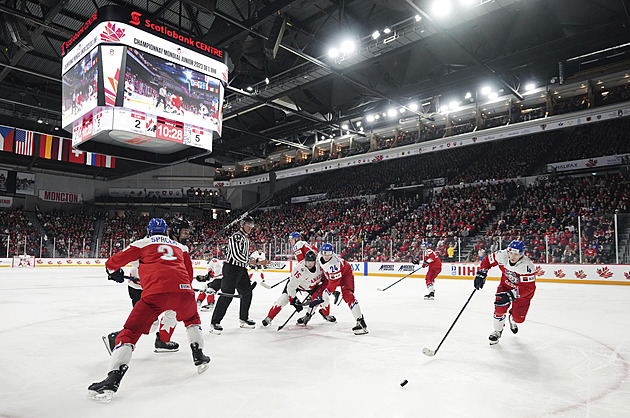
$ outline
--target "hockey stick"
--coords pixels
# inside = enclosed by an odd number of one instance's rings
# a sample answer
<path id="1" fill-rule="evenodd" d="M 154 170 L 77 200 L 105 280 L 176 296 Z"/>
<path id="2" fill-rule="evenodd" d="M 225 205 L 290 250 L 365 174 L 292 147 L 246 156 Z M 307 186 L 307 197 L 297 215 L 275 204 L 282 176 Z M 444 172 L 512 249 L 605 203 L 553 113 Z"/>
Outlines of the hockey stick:
<path id="1" fill-rule="evenodd" d="M 377 288 L 377 291 L 384 291 L 390 288 L 404 279 L 408 277 L 419 270 L 423 268 L 423 265 L 415 270 L 398 280 L 385 288 Z"/>
<path id="2" fill-rule="evenodd" d="M 277 331 L 279 331 L 284 328 L 291 319 L 298 311 L 296 308 L 294 311 L 289 317 L 282 325 L 278 327 Z M 300 306 L 303 306 L 305 301 L 315 293 L 315 292 L 308 291 L 307 295 L 301 303 L 300 301 Z"/>
<path id="3" fill-rule="evenodd" d="M 473 290 L 468 299 L 455 319 L 443 338 L 436 349 L 435 350 L 431 350 L 427 348 L 423 348 L 422 353 L 426 355 L 431 357 L 435 355 L 438 351 L 445 340 L 454 326 L 472 298 L 474 294 L 477 289 L 473 289 Z"/>
<path id="4" fill-rule="evenodd" d="M 224 293 L 219 291 L 214 293 L 215 295 L 220 296 L 229 297 L 238 299 L 243 297 L 249 295 L 256 286 L 258 282 L 253 282 L 249 288 L 243 293 L 238 294 Z M 193 289 L 194 291 L 199 292 L 203 292 L 208 293 L 204 290 L 198 289 Z"/>
<path id="5" fill-rule="evenodd" d="M 227 230 L 266 203 L 271 200 L 275 193 L 275 188 L 276 172 L 269 172 L 269 193 L 264 199 L 257 203 L 253 205 L 245 212 L 225 226 L 220 230 L 216 233 L 210 237 L 202 244 L 200 248 L 206 247 L 216 238 L 224 234 Z"/>
<path id="6" fill-rule="evenodd" d="M 270 286 L 266 283 L 265 283 L 264 279 L 260 282 L 261 286 L 262 286 L 267 289 L 271 289 L 289 280 L 290 278 L 289 276 L 281 281 L 271 286 Z"/>

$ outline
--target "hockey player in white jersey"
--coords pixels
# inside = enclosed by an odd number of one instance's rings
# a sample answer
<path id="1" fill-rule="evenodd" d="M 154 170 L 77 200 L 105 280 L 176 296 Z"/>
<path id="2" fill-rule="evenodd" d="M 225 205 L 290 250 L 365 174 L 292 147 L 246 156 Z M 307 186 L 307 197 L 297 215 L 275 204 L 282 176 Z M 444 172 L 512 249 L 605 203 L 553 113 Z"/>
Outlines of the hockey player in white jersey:
<path id="1" fill-rule="evenodd" d="M 259 263 L 250 266 L 250 275 L 249 273 L 250 280 L 256 280 L 256 272 L 260 272 L 260 280 L 264 282 L 264 265 Z M 250 258 L 259 262 L 266 260 L 266 256 L 265 256 L 264 252 L 259 249 L 255 249 L 250 256 Z"/>
<path id="2" fill-rule="evenodd" d="M 297 291 L 302 290 L 311 292 L 313 300 L 322 299 L 320 313 L 324 309 L 330 311 L 330 304 L 328 295 L 323 291 L 326 285 L 324 276 L 316 260 L 318 255 L 313 251 L 309 251 L 304 255 L 304 260 L 296 264 L 291 274 L 290 280 L 285 287 L 282 294 L 276 301 L 271 308 L 267 316 L 262 322 L 263 326 L 268 326 L 283 307 L 290 303 L 299 313 L 303 308 L 297 298 Z M 315 306 L 312 306 L 304 317 L 298 319 L 298 324 L 306 325 L 312 316 Z M 321 314 L 327 322 L 336 322 L 335 316 Z"/>
<path id="3" fill-rule="evenodd" d="M 531 260 L 524 254 L 525 246 L 522 241 L 514 240 L 509 245 L 507 249 L 494 252 L 484 258 L 474 280 L 475 289 L 482 289 L 486 279 L 487 272 L 491 267 L 498 266 L 502 273 L 501 279 L 495 295 L 494 322 L 494 330 L 489 337 L 489 344 L 493 345 L 498 343 L 505 325 L 506 314 L 509 314 L 508 318 L 510 329 L 515 335 L 518 331 L 518 324 L 524 322 L 536 288 L 535 282 L 536 274 L 536 268 Z"/>
<path id="4" fill-rule="evenodd" d="M 223 266 L 224 262 L 215 258 L 212 258 L 207 261 L 207 271 L 206 275 L 202 275 L 196 276 L 196 280 L 203 283 L 200 289 L 200 291 L 197 297 L 197 302 L 198 308 L 202 311 L 209 311 L 213 309 L 215 304 L 215 293 L 220 290 L 221 285 L 221 281 L 223 277 Z M 203 305 L 203 304 L 205 298 L 207 304 Z"/>

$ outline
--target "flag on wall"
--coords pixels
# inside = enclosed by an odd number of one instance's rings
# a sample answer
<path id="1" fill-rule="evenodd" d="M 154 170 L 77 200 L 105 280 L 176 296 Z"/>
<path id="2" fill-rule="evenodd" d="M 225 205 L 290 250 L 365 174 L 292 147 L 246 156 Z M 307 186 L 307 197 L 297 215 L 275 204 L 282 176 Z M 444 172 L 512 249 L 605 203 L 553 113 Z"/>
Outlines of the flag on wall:
<path id="1" fill-rule="evenodd" d="M 95 153 L 85 152 L 85 163 L 86 165 L 95 166 L 100 166 L 100 155 Z"/>
<path id="2" fill-rule="evenodd" d="M 76 163 L 84 164 L 85 162 L 85 153 L 79 150 L 77 150 L 73 148 L 71 148 L 69 154 L 69 162 Z"/>
<path id="3" fill-rule="evenodd" d="M 13 146 L 15 130 L 11 128 L 3 126 L 0 126 L 0 151 L 6 151 L 13 152 Z"/>
<path id="4" fill-rule="evenodd" d="M 103 156 L 103 166 L 107 168 L 115 168 L 115 157 L 109 156 Z"/>
<path id="5" fill-rule="evenodd" d="M 33 156 L 33 141 L 34 133 L 31 131 L 26 131 L 21 129 L 17 129 L 15 133 L 15 153 L 20 155 Z"/>

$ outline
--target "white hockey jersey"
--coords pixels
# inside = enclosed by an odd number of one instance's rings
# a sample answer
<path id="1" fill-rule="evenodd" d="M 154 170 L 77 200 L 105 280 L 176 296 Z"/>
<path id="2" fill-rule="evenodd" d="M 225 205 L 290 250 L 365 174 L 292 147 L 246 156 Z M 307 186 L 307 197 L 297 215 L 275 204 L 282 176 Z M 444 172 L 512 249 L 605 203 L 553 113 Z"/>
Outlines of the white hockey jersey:
<path id="1" fill-rule="evenodd" d="M 132 279 L 128 279 L 128 286 L 135 289 L 140 290 L 142 290 L 139 279 L 139 274 L 138 270 L 139 266 L 139 260 L 135 260 L 130 263 L 131 267 L 129 271 L 129 275 Z"/>
<path id="2" fill-rule="evenodd" d="M 262 251 L 258 250 L 251 253 L 250 258 L 258 261 L 262 261 L 266 259 L 265 255 Z"/>
<path id="3" fill-rule="evenodd" d="M 536 268 L 532 261 L 525 255 L 516 263 L 513 265 L 510 264 L 507 250 L 501 250 L 490 254 L 482 260 L 480 268 L 484 269 L 488 269 L 494 266 L 499 266 L 503 274 L 502 278 L 513 286 L 516 286 L 521 283 L 535 282 Z"/>
<path id="4" fill-rule="evenodd" d="M 218 279 L 222 278 L 223 274 L 222 272 L 224 261 L 219 260 L 215 258 L 212 259 L 208 261 L 207 262 L 207 273 L 213 272 L 212 273 L 211 277 L 214 279 Z"/>
<path id="5" fill-rule="evenodd" d="M 292 272 L 287 288 L 287 293 L 291 299 L 295 298 L 297 289 L 309 290 L 312 289 L 322 281 L 324 277 L 321 269 L 318 263 L 315 263 L 315 271 L 311 272 L 305 265 L 304 262 L 298 262 L 295 266 Z"/>

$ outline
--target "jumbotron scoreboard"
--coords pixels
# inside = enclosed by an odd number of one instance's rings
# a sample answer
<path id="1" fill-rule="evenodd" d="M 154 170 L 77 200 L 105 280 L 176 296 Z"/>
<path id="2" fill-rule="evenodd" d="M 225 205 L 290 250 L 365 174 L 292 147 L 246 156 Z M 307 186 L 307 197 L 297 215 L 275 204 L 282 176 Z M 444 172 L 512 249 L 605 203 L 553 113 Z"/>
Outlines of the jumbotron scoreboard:
<path id="1" fill-rule="evenodd" d="M 163 164 L 169 164 L 212 152 L 212 139 L 221 136 L 224 89 L 228 80 L 227 56 L 225 52 L 151 20 L 138 11 L 118 6 L 107 6 L 98 10 L 75 35 L 62 45 L 62 127 L 72 133 L 72 146 L 79 150 L 98 153 L 134 160 Z"/>

